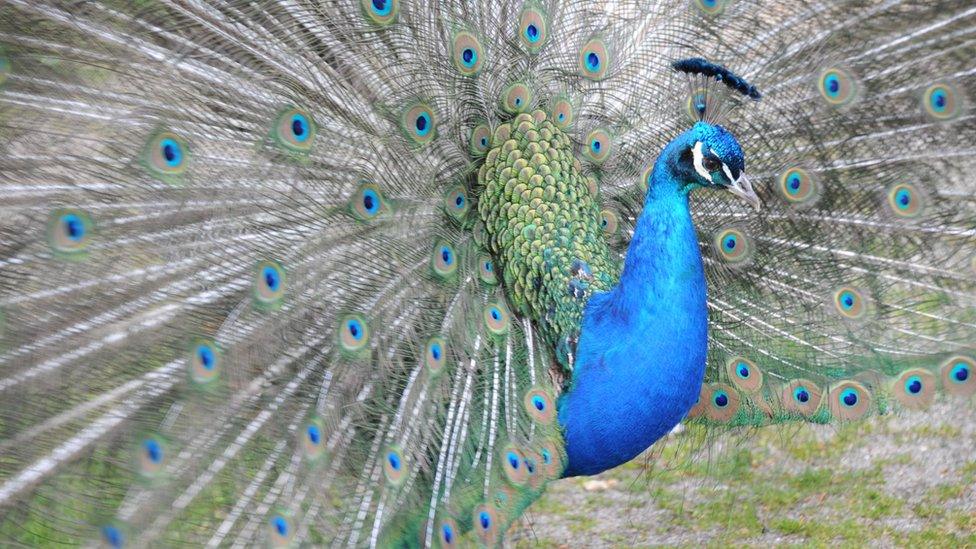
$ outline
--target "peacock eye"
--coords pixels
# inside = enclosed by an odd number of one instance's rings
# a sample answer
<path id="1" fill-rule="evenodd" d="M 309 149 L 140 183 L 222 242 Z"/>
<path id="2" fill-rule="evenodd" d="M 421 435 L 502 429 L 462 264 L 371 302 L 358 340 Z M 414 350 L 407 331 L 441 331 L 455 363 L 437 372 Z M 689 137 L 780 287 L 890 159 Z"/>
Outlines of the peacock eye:
<path id="1" fill-rule="evenodd" d="M 713 172 L 717 171 L 721 169 L 721 162 L 713 157 L 705 157 L 702 161 L 703 167 L 709 172 Z"/>

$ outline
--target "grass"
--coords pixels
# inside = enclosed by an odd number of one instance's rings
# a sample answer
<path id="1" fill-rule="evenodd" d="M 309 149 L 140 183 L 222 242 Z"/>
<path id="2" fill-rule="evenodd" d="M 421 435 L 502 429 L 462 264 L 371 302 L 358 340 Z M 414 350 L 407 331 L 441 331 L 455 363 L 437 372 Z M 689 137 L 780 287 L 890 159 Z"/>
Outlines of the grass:
<path id="1" fill-rule="evenodd" d="M 516 547 L 600 545 L 610 547 L 679 546 L 754 546 L 802 544 L 815 547 L 914 546 L 937 547 L 976 547 L 976 462 L 971 451 L 974 435 L 971 429 L 961 429 L 959 421 L 929 421 L 906 425 L 883 418 L 872 422 L 834 426 L 769 427 L 735 435 L 715 450 L 693 430 L 669 439 L 664 447 L 601 476 L 620 480 L 616 486 L 600 492 L 583 492 L 581 481 L 570 480 L 559 483 L 533 509 L 533 529 L 538 537 L 523 536 L 512 544 Z M 923 468 L 931 459 L 947 460 L 933 472 Z M 962 410 L 959 417 L 971 417 L 972 410 Z"/>

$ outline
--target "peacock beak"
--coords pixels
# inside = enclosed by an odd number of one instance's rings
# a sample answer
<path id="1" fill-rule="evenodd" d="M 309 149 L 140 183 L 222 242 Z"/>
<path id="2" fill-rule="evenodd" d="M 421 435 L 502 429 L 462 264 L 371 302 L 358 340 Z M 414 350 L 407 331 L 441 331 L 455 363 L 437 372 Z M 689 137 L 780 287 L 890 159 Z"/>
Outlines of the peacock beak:
<path id="1" fill-rule="evenodd" d="M 759 198 L 754 191 L 748 179 L 744 173 L 740 173 L 739 177 L 729 185 L 726 189 L 733 194 L 751 205 L 758 212 L 761 208 L 761 203 Z"/>

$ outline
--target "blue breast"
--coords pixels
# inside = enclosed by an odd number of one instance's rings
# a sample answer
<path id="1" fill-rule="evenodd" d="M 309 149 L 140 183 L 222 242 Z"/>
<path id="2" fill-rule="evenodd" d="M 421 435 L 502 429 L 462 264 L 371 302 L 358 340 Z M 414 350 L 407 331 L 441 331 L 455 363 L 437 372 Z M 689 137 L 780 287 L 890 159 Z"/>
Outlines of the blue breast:
<path id="1" fill-rule="evenodd" d="M 593 295 L 585 310 L 575 369 L 569 390 L 559 399 L 559 418 L 567 445 L 568 467 L 563 476 L 592 475 L 629 461 L 671 430 L 686 414 L 698 399 L 704 372 L 707 347 L 707 317 L 705 281 L 697 239 L 688 208 L 687 192 L 660 173 L 653 183 L 628 252 L 620 283 L 609 292 Z"/>

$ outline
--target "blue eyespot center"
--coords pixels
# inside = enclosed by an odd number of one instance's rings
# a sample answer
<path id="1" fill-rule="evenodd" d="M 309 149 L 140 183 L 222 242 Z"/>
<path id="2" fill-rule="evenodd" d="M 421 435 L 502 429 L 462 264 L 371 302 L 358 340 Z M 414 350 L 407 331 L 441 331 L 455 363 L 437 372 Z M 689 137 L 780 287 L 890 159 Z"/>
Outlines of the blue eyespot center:
<path id="1" fill-rule="evenodd" d="M 922 390 L 923 386 L 921 380 L 918 376 L 911 376 L 906 382 L 905 386 L 908 393 L 918 395 Z"/>
<path id="2" fill-rule="evenodd" d="M 907 206 L 910 202 L 910 194 L 906 191 L 899 191 L 898 200 L 900 204 Z"/>
<path id="3" fill-rule="evenodd" d="M 163 457 L 163 451 L 159 442 L 154 439 L 146 439 L 143 443 L 143 447 L 146 453 L 146 457 L 153 463 L 160 463 Z"/>
<path id="4" fill-rule="evenodd" d="M 425 113 L 418 116 L 415 121 L 415 126 L 418 134 L 422 136 L 426 135 L 429 131 L 430 120 L 429 116 Z"/>
<path id="5" fill-rule="evenodd" d="M 559 113 L 557 118 L 559 119 L 557 120 L 563 121 L 565 118 L 565 114 L 563 113 Z"/>
<path id="6" fill-rule="evenodd" d="M 544 399 L 540 395 L 535 395 L 532 399 L 533 406 L 539 411 L 544 411 L 546 404 Z"/>
<path id="7" fill-rule="evenodd" d="M 748 378 L 750 375 L 750 371 L 747 365 L 740 363 L 737 370 L 738 375 L 743 378 Z"/>
<path id="8" fill-rule="evenodd" d="M 947 96 L 945 90 L 939 88 L 932 92 L 931 97 L 931 101 L 932 105 L 936 111 L 940 111 L 944 110 L 947 104 Z"/>
<path id="9" fill-rule="evenodd" d="M 477 53 L 471 48 L 467 48 L 463 50 L 461 57 L 463 62 L 465 66 L 469 68 L 474 65 L 477 60 Z"/>
<path id="10" fill-rule="evenodd" d="M 824 86 L 828 94 L 833 97 L 839 94 L 840 88 L 840 80 L 836 74 L 830 73 L 825 77 L 824 82 Z"/>
<path id="11" fill-rule="evenodd" d="M 124 545 L 124 537 L 119 528 L 110 525 L 108 526 L 103 526 L 101 531 L 106 543 L 113 548 L 118 549 Z"/>
<path id="12" fill-rule="evenodd" d="M 451 265 L 453 261 L 453 257 L 450 249 L 446 247 L 442 247 L 440 251 L 441 258 L 446 265 Z"/>
<path id="13" fill-rule="evenodd" d="M 539 31 L 535 24 L 529 24 L 526 29 L 525 34 L 527 38 L 528 38 L 530 42 L 534 42 L 538 40 L 539 35 Z"/>
<path id="14" fill-rule="evenodd" d="M 970 374 L 968 366 L 964 363 L 959 363 L 954 366 L 951 375 L 955 382 L 964 382 L 968 379 Z"/>
<path id="15" fill-rule="evenodd" d="M 484 264 L 484 268 L 486 272 L 492 272 L 493 270 L 493 265 L 491 261 L 486 261 Z"/>
<path id="16" fill-rule="evenodd" d="M 734 250 L 737 244 L 736 238 L 733 236 L 727 236 L 724 242 L 724 247 L 728 250 Z"/>
<path id="17" fill-rule="evenodd" d="M 592 72 L 599 70 L 600 66 L 600 58 L 595 52 L 591 52 L 586 55 L 586 65 L 588 69 Z"/>
<path id="18" fill-rule="evenodd" d="M 272 520 L 272 525 L 275 529 L 278 535 L 283 537 L 287 535 L 288 531 L 288 524 L 285 518 L 280 516 L 275 516 Z"/>
<path id="19" fill-rule="evenodd" d="M 299 113 L 294 113 L 291 118 L 290 130 L 295 141 L 302 143 L 307 140 L 310 134 L 309 129 L 309 123 L 307 117 Z"/>
<path id="20" fill-rule="evenodd" d="M 508 452 L 506 456 L 508 463 L 512 469 L 518 469 L 520 464 L 518 456 L 513 452 Z"/>
<path id="21" fill-rule="evenodd" d="M 84 223 L 80 217 L 74 214 L 67 214 L 62 217 L 62 222 L 65 233 L 68 237 L 70 239 L 77 242 L 83 238 L 85 234 L 85 228 Z"/>
<path id="22" fill-rule="evenodd" d="M 602 145 L 600 141 L 595 139 L 594 139 L 591 146 L 593 150 L 593 151 L 598 153 L 601 149 Z"/>
<path id="23" fill-rule="evenodd" d="M 794 397 L 797 401 L 801 403 L 807 403 L 810 399 L 810 394 L 807 389 L 801 386 L 796 388 L 794 392 Z"/>
<path id="24" fill-rule="evenodd" d="M 160 145 L 163 158 L 166 163 L 169 167 L 175 167 L 180 165 L 182 158 L 182 148 L 178 142 L 171 138 L 166 138 L 161 141 Z"/>
<path id="25" fill-rule="evenodd" d="M 728 395 L 724 392 L 721 391 L 716 393 L 713 399 L 715 405 L 722 408 L 726 407 L 729 403 L 729 399 Z"/>
<path id="26" fill-rule="evenodd" d="M 499 309 L 493 307 L 490 312 L 490 315 L 492 319 L 497 321 L 500 320 L 501 316 Z"/>
<path id="27" fill-rule="evenodd" d="M 347 323 L 347 329 L 349 333 L 354 339 L 359 340 L 362 338 L 363 334 L 362 326 L 358 320 L 349 320 Z"/>
<path id="28" fill-rule="evenodd" d="M 387 457 L 390 467 L 395 471 L 399 471 L 401 467 L 401 461 L 399 456 L 394 452 L 390 452 Z"/>
<path id="29" fill-rule="evenodd" d="M 197 350 L 197 355 L 201 365 L 207 370 L 211 370 L 214 366 L 215 360 L 213 351 L 208 345 L 200 345 Z"/>
<path id="30" fill-rule="evenodd" d="M 379 15 L 386 15 L 390 13 L 392 7 L 390 3 L 386 0 L 372 0 L 372 7 L 375 12 Z"/>
<path id="31" fill-rule="evenodd" d="M 479 513 L 479 522 L 483 530 L 487 530 L 491 525 L 491 520 L 490 516 L 487 512 L 483 511 Z"/>
<path id="32" fill-rule="evenodd" d="M 790 189 L 794 191 L 799 191 L 801 184 L 801 180 L 799 176 L 795 175 L 791 175 L 788 180 L 788 184 Z"/>
<path id="33" fill-rule="evenodd" d="M 486 137 L 482 137 L 480 141 L 480 142 L 483 147 L 487 147 L 488 145 L 488 138 Z"/>
<path id="34" fill-rule="evenodd" d="M 450 525 L 444 524 L 442 527 L 442 538 L 444 542 L 448 544 L 452 543 L 453 539 L 453 530 Z"/>
<path id="35" fill-rule="evenodd" d="M 267 288 L 272 291 L 277 291 L 280 285 L 280 276 L 276 269 L 270 266 L 265 266 L 262 272 L 262 277 Z"/>
<path id="36" fill-rule="evenodd" d="M 841 403 L 848 407 L 852 407 L 856 405 L 859 399 L 857 391 L 853 389 L 846 389 L 840 394 L 840 399 Z"/>
<path id="37" fill-rule="evenodd" d="M 464 205 L 464 199 L 463 195 L 458 195 L 455 200 L 455 202 L 456 206 L 460 208 Z"/>
<path id="38" fill-rule="evenodd" d="M 368 215 L 373 215 L 378 211 L 380 204 L 380 200 L 378 194 L 371 189 L 366 189 L 362 195 L 362 204 Z"/>
<path id="39" fill-rule="evenodd" d="M 318 426 L 313 424 L 308 426 L 306 430 L 309 441 L 313 444 L 317 445 L 320 441 L 321 434 Z"/>

